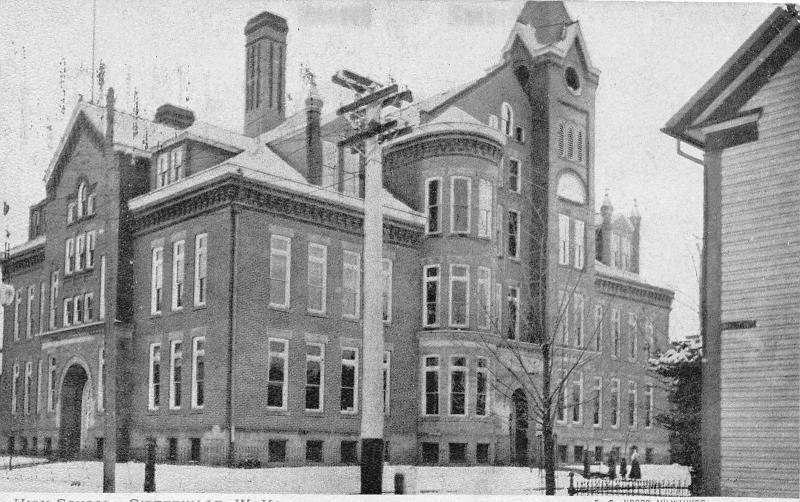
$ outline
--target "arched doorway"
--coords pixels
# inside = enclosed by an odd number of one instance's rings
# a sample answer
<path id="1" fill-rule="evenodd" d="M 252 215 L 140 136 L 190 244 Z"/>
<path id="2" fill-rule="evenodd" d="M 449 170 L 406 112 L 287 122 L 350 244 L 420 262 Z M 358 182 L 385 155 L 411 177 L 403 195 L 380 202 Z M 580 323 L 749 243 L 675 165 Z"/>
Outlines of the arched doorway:
<path id="1" fill-rule="evenodd" d="M 528 405 L 527 397 L 522 389 L 516 389 L 512 395 L 512 408 L 511 439 L 513 456 L 512 460 L 515 465 L 528 466 L 528 428 L 529 424 Z"/>
<path id="2" fill-rule="evenodd" d="M 60 396 L 61 405 L 60 414 L 59 449 L 62 457 L 75 459 L 80 451 L 85 430 L 83 418 L 84 404 L 86 397 L 86 385 L 88 377 L 84 368 L 78 364 L 72 364 L 64 375 Z"/>

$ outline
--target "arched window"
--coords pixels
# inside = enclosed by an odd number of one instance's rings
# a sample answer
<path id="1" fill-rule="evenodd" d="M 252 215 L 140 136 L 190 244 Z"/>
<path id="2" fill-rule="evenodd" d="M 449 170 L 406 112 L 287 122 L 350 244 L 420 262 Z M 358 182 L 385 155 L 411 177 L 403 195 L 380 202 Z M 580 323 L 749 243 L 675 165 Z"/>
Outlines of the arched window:
<path id="1" fill-rule="evenodd" d="M 567 156 L 571 161 L 574 157 L 574 130 L 572 126 L 568 127 L 567 140 Z"/>
<path id="2" fill-rule="evenodd" d="M 583 132 L 580 128 L 577 133 L 577 160 L 580 164 L 581 163 L 583 162 Z"/>
<path id="3" fill-rule="evenodd" d="M 564 132 L 565 127 L 563 123 L 560 123 L 558 129 L 558 139 L 557 137 L 558 145 L 558 155 L 562 158 L 564 155 L 564 145 L 565 137 L 564 139 L 565 130 Z"/>
<path id="4" fill-rule="evenodd" d="M 78 191 L 77 202 L 77 217 L 79 218 L 83 217 L 86 213 L 86 209 L 87 199 L 86 193 L 87 187 L 85 182 L 82 182 L 79 187 Z"/>
<path id="5" fill-rule="evenodd" d="M 578 175 L 569 171 L 562 174 L 559 178 L 557 185 L 557 193 L 558 197 L 582 205 L 586 203 L 586 192 L 584 183 Z"/>
<path id="6" fill-rule="evenodd" d="M 502 132 L 508 136 L 511 136 L 513 133 L 513 111 L 510 105 L 504 102 L 502 105 L 501 115 L 502 125 Z"/>

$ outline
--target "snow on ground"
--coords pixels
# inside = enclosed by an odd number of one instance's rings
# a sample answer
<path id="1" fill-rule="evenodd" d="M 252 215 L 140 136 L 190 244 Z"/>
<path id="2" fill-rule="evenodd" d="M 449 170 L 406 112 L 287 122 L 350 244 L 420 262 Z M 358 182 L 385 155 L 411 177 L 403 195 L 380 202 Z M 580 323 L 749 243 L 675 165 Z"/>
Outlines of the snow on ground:
<path id="1" fill-rule="evenodd" d="M 13 457 L 5 456 L 0 456 L 0 470 L 4 469 L 8 469 L 9 465 L 9 461 L 11 458 L 11 464 L 12 468 L 16 466 L 27 466 L 27 465 L 43 463 L 47 462 L 47 459 L 39 457 L 34 457 L 20 456 L 14 455 Z"/>
<path id="2" fill-rule="evenodd" d="M 359 492 L 359 466 L 328 466 L 244 469 L 232 469 L 219 467 L 162 465 L 156 465 L 156 487 L 158 492 L 275 493 L 326 493 L 351 494 Z M 387 465 L 384 470 L 384 491 L 392 492 L 396 471 L 405 474 L 407 493 L 510 494 L 544 494 L 544 472 L 537 469 L 487 466 L 463 467 L 409 466 Z M 58 462 L 0 472 L 0 492 L 100 492 L 102 488 L 102 462 Z M 132 462 L 116 465 L 116 492 L 142 492 L 144 479 L 144 464 Z M 682 466 L 642 465 L 643 479 L 689 480 L 688 469 Z M 564 495 L 569 482 L 568 471 L 556 471 L 556 480 L 559 493 Z M 576 475 L 576 481 L 583 478 Z"/>

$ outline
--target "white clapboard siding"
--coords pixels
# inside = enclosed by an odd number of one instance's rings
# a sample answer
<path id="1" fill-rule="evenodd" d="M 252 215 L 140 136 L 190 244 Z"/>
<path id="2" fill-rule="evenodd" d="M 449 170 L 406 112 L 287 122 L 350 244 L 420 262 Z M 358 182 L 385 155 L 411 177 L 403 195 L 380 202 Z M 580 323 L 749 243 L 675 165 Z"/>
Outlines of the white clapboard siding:
<path id="1" fill-rule="evenodd" d="M 755 320 L 756 328 L 722 331 L 721 364 L 721 470 L 722 495 L 777 496 L 797 496 L 800 491 L 800 339 L 800 56 L 796 56 L 742 108 L 746 110 L 763 107 L 763 114 L 759 122 L 759 141 L 727 149 L 722 156 L 722 322 Z"/>

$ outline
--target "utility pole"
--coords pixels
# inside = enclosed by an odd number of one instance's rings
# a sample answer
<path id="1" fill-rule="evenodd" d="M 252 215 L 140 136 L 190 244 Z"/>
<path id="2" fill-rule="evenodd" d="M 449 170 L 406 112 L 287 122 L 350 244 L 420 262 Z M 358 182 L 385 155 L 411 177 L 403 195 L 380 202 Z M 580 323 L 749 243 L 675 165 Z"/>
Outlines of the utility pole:
<path id="1" fill-rule="evenodd" d="M 383 122 L 381 115 L 383 108 L 389 106 L 398 106 L 405 101 L 411 101 L 411 93 L 407 90 L 400 91 L 397 84 L 387 86 L 347 70 L 342 70 L 333 75 L 333 82 L 354 91 L 358 97 L 353 103 L 344 106 L 336 112 L 340 115 L 348 114 L 357 133 L 339 142 L 339 146 L 361 149 L 365 157 L 365 166 L 363 264 L 363 301 L 362 378 L 361 447 L 361 494 L 382 494 L 384 443 L 383 437 L 384 423 L 384 411 L 382 381 L 382 366 L 384 347 L 382 307 L 382 249 L 383 245 L 382 176 L 382 154 L 381 143 L 393 137 L 410 131 L 408 127 L 398 129 L 396 120 Z"/>

